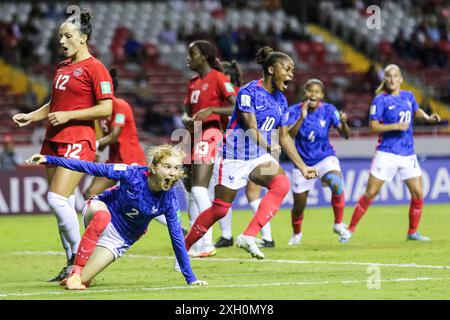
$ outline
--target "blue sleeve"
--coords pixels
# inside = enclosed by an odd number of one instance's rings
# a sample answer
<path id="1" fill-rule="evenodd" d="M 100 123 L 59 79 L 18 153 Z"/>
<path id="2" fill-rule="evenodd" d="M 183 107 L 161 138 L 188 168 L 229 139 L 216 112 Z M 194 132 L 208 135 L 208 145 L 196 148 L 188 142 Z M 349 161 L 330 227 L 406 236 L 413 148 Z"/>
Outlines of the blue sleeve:
<path id="1" fill-rule="evenodd" d="M 236 101 L 236 105 L 238 110 L 242 112 L 253 113 L 255 113 L 254 97 L 250 90 L 247 88 L 242 88 L 238 93 L 238 95 Z"/>
<path id="2" fill-rule="evenodd" d="M 169 202 L 166 208 L 165 213 L 169 234 L 172 242 L 172 246 L 175 253 L 176 258 L 179 263 L 181 271 L 183 274 L 188 284 L 192 283 L 197 279 L 191 268 L 190 261 L 187 250 L 186 251 L 184 237 L 181 225 L 178 219 L 177 213 L 179 210 L 179 206 L 177 197 L 174 191 L 172 190 L 168 200 Z"/>
<path id="3" fill-rule="evenodd" d="M 330 104 L 330 110 L 329 115 L 331 119 L 331 123 L 335 128 L 339 126 L 341 122 L 340 119 L 340 114 L 336 107 L 335 106 Z"/>
<path id="4" fill-rule="evenodd" d="M 287 127 L 288 126 L 291 126 L 295 124 L 298 119 L 300 118 L 301 114 L 301 109 L 300 104 L 296 104 L 291 106 L 288 108 L 288 118 L 286 122 Z"/>
<path id="5" fill-rule="evenodd" d="M 88 161 L 67 158 L 45 155 L 46 161 L 47 163 L 63 167 L 74 171 L 86 173 L 93 176 L 104 177 L 114 180 L 120 180 L 126 175 L 126 171 L 128 166 L 123 164 L 112 164 L 96 163 Z"/>
<path id="6" fill-rule="evenodd" d="M 282 93 L 281 98 L 282 96 L 281 102 L 282 118 L 280 124 L 280 126 L 288 126 L 289 116 L 289 109 L 287 101 L 284 95 Z"/>
<path id="7" fill-rule="evenodd" d="M 384 102 L 382 98 L 382 96 L 379 96 L 375 97 L 371 105 L 370 110 L 370 120 L 374 120 L 381 121 L 383 120 L 384 108 Z"/>
<path id="8" fill-rule="evenodd" d="M 413 112 L 412 110 L 413 115 L 419 108 L 419 106 L 412 92 L 410 94 L 410 101 L 412 106 Z"/>

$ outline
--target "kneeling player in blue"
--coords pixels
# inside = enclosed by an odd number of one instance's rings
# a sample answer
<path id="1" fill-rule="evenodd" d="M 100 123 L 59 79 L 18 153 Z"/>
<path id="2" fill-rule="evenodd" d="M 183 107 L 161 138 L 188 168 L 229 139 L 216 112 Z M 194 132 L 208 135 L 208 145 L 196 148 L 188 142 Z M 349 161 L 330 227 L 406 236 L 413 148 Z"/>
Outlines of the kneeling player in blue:
<path id="1" fill-rule="evenodd" d="M 345 202 L 340 165 L 334 149 L 329 142 L 329 133 L 331 126 L 335 127 L 343 138 L 348 139 L 350 130 L 346 122 L 346 114 L 338 111 L 334 105 L 322 101 L 325 91 L 324 84 L 319 79 L 310 79 L 304 84 L 306 101 L 290 107 L 288 125 L 292 125 L 288 133 L 294 138 L 297 149 L 305 163 L 316 168 L 323 185 L 328 186 L 332 192 L 331 201 L 335 217 L 333 231 L 339 235 L 339 241 L 345 243 L 350 239 L 351 235 L 346 226 L 342 223 L 344 211 Z M 302 238 L 301 226 L 307 201 L 308 194 L 314 187 L 316 179 L 305 179 L 298 169 L 294 168 L 292 172 L 292 187 L 294 198 L 294 206 L 291 213 L 293 231 L 293 235 L 289 241 L 288 245 L 296 245 L 300 243 Z"/>
<path id="2" fill-rule="evenodd" d="M 206 285 L 206 281 L 198 280 L 192 271 L 184 240 L 183 232 L 177 217 L 179 206 L 174 184 L 184 175 L 182 164 L 184 153 L 170 145 L 161 145 L 150 150 L 149 155 L 148 166 L 117 164 L 105 164 L 51 156 L 33 155 L 26 163 L 49 164 L 60 166 L 71 170 L 120 181 L 120 186 L 109 188 L 102 193 L 89 199 L 83 211 L 83 219 L 86 229 L 78 248 L 73 268 L 68 278 L 62 281 L 62 285 L 71 290 L 82 290 L 86 288 L 94 277 L 116 259 L 122 256 L 146 231 L 151 220 L 160 215 L 165 215 L 167 222 L 170 236 L 175 254 L 181 270 L 188 284 L 197 285 Z"/>

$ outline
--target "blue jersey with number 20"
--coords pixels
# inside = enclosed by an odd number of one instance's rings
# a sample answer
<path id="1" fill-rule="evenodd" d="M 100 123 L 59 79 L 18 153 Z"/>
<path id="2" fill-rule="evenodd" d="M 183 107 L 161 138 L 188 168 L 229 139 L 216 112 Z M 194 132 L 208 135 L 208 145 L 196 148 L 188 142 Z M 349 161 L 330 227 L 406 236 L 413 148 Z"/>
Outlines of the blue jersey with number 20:
<path id="1" fill-rule="evenodd" d="M 419 107 L 412 93 L 412 92 L 401 90 L 399 95 L 394 95 L 386 93 L 381 93 L 375 97 L 372 103 L 370 111 L 370 120 L 375 120 L 385 124 L 401 123 L 405 122 L 410 124 L 406 131 L 390 131 L 380 134 L 379 143 L 377 147 L 377 150 L 404 156 L 406 156 L 414 154 L 414 147 L 412 123 L 415 113 Z"/>

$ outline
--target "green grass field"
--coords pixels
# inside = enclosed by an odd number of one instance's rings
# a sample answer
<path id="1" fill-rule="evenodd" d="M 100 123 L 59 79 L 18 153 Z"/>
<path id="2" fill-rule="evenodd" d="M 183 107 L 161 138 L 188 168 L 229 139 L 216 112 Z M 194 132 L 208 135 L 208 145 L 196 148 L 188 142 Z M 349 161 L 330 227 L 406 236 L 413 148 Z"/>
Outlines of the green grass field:
<path id="1" fill-rule="evenodd" d="M 209 282 L 208 287 L 191 287 L 186 285 L 182 275 L 173 271 L 173 254 L 167 230 L 156 222 L 152 223 L 148 233 L 121 259 L 115 262 L 95 279 L 92 287 L 85 291 L 71 292 L 45 280 L 56 274 L 65 262 L 54 217 L 50 215 L 0 217 L 0 299 L 160 299 L 169 300 L 212 299 L 390 299 L 450 299 L 450 205 L 426 205 L 420 231 L 433 239 L 430 243 L 405 242 L 408 220 L 408 206 L 373 206 L 363 219 L 353 239 L 347 244 L 338 244 L 337 235 L 332 233 L 332 217 L 331 208 L 307 210 L 303 228 L 303 241 L 300 246 L 292 247 L 287 245 L 291 232 L 289 210 L 281 210 L 272 221 L 272 230 L 277 248 L 265 249 L 266 259 L 262 261 L 252 260 L 249 254 L 235 247 L 218 250 L 217 257 L 191 260 L 193 268 L 198 277 Z M 233 232 L 235 236 L 243 231 L 251 216 L 250 211 L 233 212 Z M 367 281 L 374 278 L 373 269 L 382 281 L 375 283 Z M 352 208 L 346 208 L 346 222 L 350 219 Z M 215 230 L 215 237 L 219 235 L 218 225 Z M 183 215 L 184 223 L 187 224 L 187 216 Z"/>

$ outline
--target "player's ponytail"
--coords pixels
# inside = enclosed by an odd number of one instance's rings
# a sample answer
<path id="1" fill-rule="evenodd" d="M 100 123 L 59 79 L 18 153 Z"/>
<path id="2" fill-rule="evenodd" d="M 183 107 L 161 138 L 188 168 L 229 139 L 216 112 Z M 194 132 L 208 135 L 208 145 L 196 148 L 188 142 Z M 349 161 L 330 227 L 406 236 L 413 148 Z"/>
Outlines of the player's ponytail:
<path id="1" fill-rule="evenodd" d="M 110 74 L 112 79 L 114 90 L 115 91 L 116 91 L 119 85 L 119 83 L 117 77 L 117 70 L 115 68 L 111 68 L 109 71 Z"/>
<path id="2" fill-rule="evenodd" d="M 88 40 L 90 39 L 92 31 L 91 16 L 89 12 L 85 9 L 83 9 L 80 14 L 79 19 L 77 19 L 78 17 L 71 15 L 66 21 L 71 23 L 77 26 L 82 34 L 86 34 Z"/>
<path id="3" fill-rule="evenodd" d="M 282 52 L 274 51 L 271 47 L 267 46 L 265 46 L 260 49 L 256 52 L 255 59 L 256 63 L 262 65 L 264 73 L 264 75 L 269 75 L 268 68 L 273 65 L 280 60 L 285 59 L 291 59 L 288 55 Z"/>
<path id="4" fill-rule="evenodd" d="M 386 86 L 386 82 L 384 78 L 378 87 L 375 92 L 376 95 L 380 94 L 382 92 L 387 92 L 388 90 Z M 395 64 L 388 64 L 384 69 L 384 75 L 391 70 L 396 69 L 397 69 L 401 76 L 401 69 Z"/>
<path id="5" fill-rule="evenodd" d="M 229 75 L 231 83 L 236 86 L 240 87 L 243 83 L 243 78 L 241 70 L 239 65 L 236 60 L 232 60 L 231 62 L 226 61 L 222 62 L 223 73 L 227 75 Z"/>

